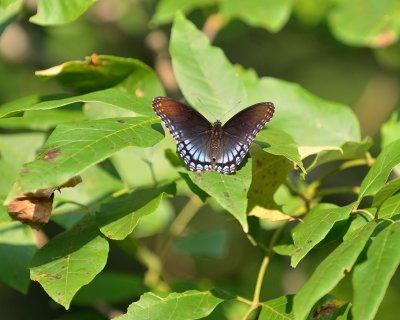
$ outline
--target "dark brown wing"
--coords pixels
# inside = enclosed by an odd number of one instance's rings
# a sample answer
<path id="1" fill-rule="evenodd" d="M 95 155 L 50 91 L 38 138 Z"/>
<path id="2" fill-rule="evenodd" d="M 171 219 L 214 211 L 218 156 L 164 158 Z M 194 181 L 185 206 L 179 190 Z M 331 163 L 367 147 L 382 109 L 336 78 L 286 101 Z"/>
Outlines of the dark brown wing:
<path id="1" fill-rule="evenodd" d="M 224 124 L 222 128 L 223 131 L 222 136 L 220 157 L 217 159 L 215 168 L 217 172 L 229 174 L 236 171 L 236 167 L 240 164 L 247 153 L 251 142 L 252 142 L 258 133 L 272 117 L 275 109 L 273 103 L 269 102 L 263 102 L 251 106 L 239 112 Z"/>
<path id="2" fill-rule="evenodd" d="M 152 102 L 153 108 L 157 115 L 162 119 L 169 131 L 176 141 L 178 152 L 186 165 L 191 171 L 203 171 L 212 169 L 211 161 L 209 155 L 210 145 L 210 141 L 212 126 L 207 119 L 194 109 L 177 100 L 165 97 L 155 97 Z"/>

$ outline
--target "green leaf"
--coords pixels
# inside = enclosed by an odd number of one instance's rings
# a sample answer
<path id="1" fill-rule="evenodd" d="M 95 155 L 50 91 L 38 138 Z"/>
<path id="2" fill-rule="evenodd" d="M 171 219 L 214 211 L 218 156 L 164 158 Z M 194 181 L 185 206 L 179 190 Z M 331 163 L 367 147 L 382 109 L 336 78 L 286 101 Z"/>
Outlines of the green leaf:
<path id="1" fill-rule="evenodd" d="M 319 152 L 306 170 L 309 171 L 316 168 L 316 167 L 328 162 L 340 160 L 349 160 L 354 159 L 363 158 L 368 150 L 369 150 L 373 143 L 371 138 L 367 137 L 363 141 L 357 142 L 350 141 L 343 144 L 340 148 L 340 150 L 328 150 Z"/>
<path id="2" fill-rule="evenodd" d="M 381 128 L 382 146 L 385 147 L 392 142 L 396 140 L 400 139 L 400 112 L 394 112 L 388 121 L 383 124 Z M 398 174 L 396 175 L 400 175 L 400 165 L 397 165 L 394 169 L 394 171 Z M 399 57 L 399 54 L 395 56 Z"/>
<path id="3" fill-rule="evenodd" d="M 292 294 L 287 296 L 282 296 L 278 298 L 264 302 L 262 305 L 261 313 L 258 319 L 261 320 L 290 320 L 294 319 L 294 316 L 292 310 L 293 298 Z"/>
<path id="4" fill-rule="evenodd" d="M 363 180 L 361 184 L 360 191 L 358 198 L 358 204 L 362 199 L 363 197 L 374 194 L 376 192 L 384 185 L 392 170 L 394 166 L 400 163 L 400 139 L 398 139 L 386 146 L 379 155 L 373 165 L 370 169 L 368 173 Z"/>
<path id="5" fill-rule="evenodd" d="M 221 4 L 221 13 L 228 18 L 238 17 L 250 25 L 257 27 L 263 27 L 269 31 L 276 32 L 283 28 L 283 27 L 289 19 L 292 7 L 293 0 L 282 0 L 278 1 L 272 0 L 247 0 L 246 2 L 239 0 L 218 0 Z"/>
<path id="6" fill-rule="evenodd" d="M 306 318 L 315 303 L 322 297 L 335 287 L 343 277 L 344 278 L 345 274 L 351 270 L 357 258 L 361 252 L 376 226 L 376 224 L 373 220 L 363 227 L 358 229 L 332 252 L 317 268 L 311 277 L 295 296 L 293 309 L 295 315 L 295 319 L 301 320 Z"/>
<path id="7" fill-rule="evenodd" d="M 246 233 L 248 231 L 247 214 L 247 199 L 245 196 L 249 190 L 251 179 L 251 164 L 249 161 L 243 165 L 235 174 L 227 175 L 220 174 L 214 171 L 202 173 L 198 172 L 194 173 L 189 173 L 191 180 L 199 187 L 205 191 L 221 205 L 225 209 L 233 215 L 239 222 Z"/>
<path id="8" fill-rule="evenodd" d="M 37 157 L 34 161 L 24 166 L 20 177 L 14 185 L 7 199 L 8 202 L 17 195 L 38 189 L 59 186 L 72 177 L 79 174 L 89 167 L 105 159 L 120 150 L 128 146 L 150 147 L 162 139 L 162 134 L 158 131 L 160 126 L 156 117 L 152 118 L 126 118 L 86 121 L 78 123 L 68 123 L 59 125 L 53 132 Z"/>
<path id="9" fill-rule="evenodd" d="M 156 9 L 154 14 L 150 22 L 153 24 L 158 25 L 171 22 L 173 19 L 177 11 L 180 11 L 186 14 L 197 8 L 205 7 L 214 4 L 217 0 L 193 0 L 189 1 L 185 0 L 162 0 L 158 1 Z"/>
<path id="10" fill-rule="evenodd" d="M 140 300 L 130 305 L 126 314 L 116 318 L 119 320 L 126 320 L 130 319 L 134 320 L 149 319 L 163 319 L 167 314 L 170 319 L 179 320 L 184 320 L 199 319 L 204 317 L 211 313 L 217 305 L 223 301 L 223 300 L 218 297 L 213 295 L 210 291 L 203 292 L 192 290 L 181 293 L 170 293 L 167 297 L 163 298 L 153 293 L 146 293 L 141 296 Z"/>
<path id="11" fill-rule="evenodd" d="M 0 254 L 1 258 L 0 269 L 0 281 L 24 294 L 27 293 L 30 282 L 28 268 L 29 264 L 37 249 L 36 248 L 35 238 L 30 227 L 22 224 L 19 222 L 5 222 L 0 219 Z"/>
<path id="12" fill-rule="evenodd" d="M 227 230 L 223 229 L 215 229 L 213 230 L 209 230 L 194 234 L 190 234 L 182 238 L 179 238 L 174 241 L 174 243 L 176 250 L 186 252 L 195 257 L 222 258 L 227 253 L 228 245 L 228 235 Z"/>
<path id="13" fill-rule="evenodd" d="M 361 319 L 366 320 L 371 319 L 375 319 L 375 315 L 388 287 L 391 278 L 394 274 L 400 263 L 400 223 L 392 223 L 382 231 L 373 239 L 372 243 L 367 252 L 367 260 L 355 267 L 353 275 L 354 298 L 352 312 L 355 319 Z"/>
<path id="14" fill-rule="evenodd" d="M 327 294 L 319 300 L 312 310 L 308 318 L 310 320 L 341 320 L 346 320 L 350 319 L 350 314 L 351 304 L 346 302 L 347 301 L 340 300 L 336 298 L 331 294 Z"/>
<path id="15" fill-rule="evenodd" d="M 396 215 L 400 215 L 400 193 L 391 197 L 384 201 L 379 209 L 378 214 L 378 218 L 382 219 L 383 218 L 389 218 L 389 219 Z"/>
<path id="16" fill-rule="evenodd" d="M 23 5 L 23 0 L 4 0 L 0 2 L 0 35 L 9 24 L 11 23 L 21 10 Z"/>
<path id="17" fill-rule="evenodd" d="M 137 224 L 140 218 L 153 212 L 157 209 L 163 197 L 174 195 L 176 192 L 176 188 L 175 184 L 171 184 L 160 187 L 142 188 L 133 191 L 132 193 L 123 195 L 115 198 L 108 202 L 104 203 L 96 214 L 96 221 L 102 233 L 109 238 L 115 240 L 122 240 L 128 236 L 133 230 Z"/>
<path id="18" fill-rule="evenodd" d="M 0 118 L 14 117 L 22 114 L 26 111 L 33 110 L 46 110 L 65 106 L 79 102 L 98 102 L 110 105 L 131 111 L 143 115 L 153 115 L 154 113 L 151 107 L 151 101 L 146 98 L 137 97 L 114 88 L 111 88 L 77 96 L 67 97 L 65 95 L 39 96 L 22 98 L 3 105 L 0 108 Z"/>
<path id="19" fill-rule="evenodd" d="M 345 220 L 349 217 L 354 204 L 353 203 L 343 207 L 336 207 L 332 204 L 325 203 L 327 204 L 318 204 L 308 212 L 304 219 L 304 223 L 300 223 L 293 229 L 292 234 L 294 243 L 293 252 L 291 259 L 291 266 L 296 267 L 299 262 L 303 259 L 305 255 L 321 241 L 322 241 L 337 221 Z"/>
<path id="20" fill-rule="evenodd" d="M 53 238 L 44 246 L 38 250 L 32 261 L 30 269 L 32 280 L 39 282 L 44 289 L 53 300 L 62 305 L 68 310 L 72 298 L 81 287 L 89 283 L 105 266 L 107 259 L 109 247 L 107 240 L 101 236 L 92 218 L 88 218 L 79 223 L 71 230 L 62 233 Z"/>
<path id="21" fill-rule="evenodd" d="M 304 172 L 305 172 L 298 150 L 297 146 L 294 140 L 290 135 L 285 132 L 275 128 L 268 128 L 267 130 L 263 130 L 257 135 L 256 140 L 265 151 L 272 154 L 277 155 L 281 155 L 294 163 Z"/>
<path id="22" fill-rule="evenodd" d="M 130 58 L 124 58 L 106 55 L 93 55 L 82 61 L 69 61 L 45 70 L 37 71 L 36 76 L 43 79 L 55 79 L 65 86 L 77 89 L 83 92 L 94 91 L 115 86 L 122 91 L 130 93 L 138 97 L 147 97 L 149 100 L 158 95 L 164 95 L 164 90 L 158 78 L 153 70 L 148 66 L 139 60 Z"/>
<path id="23" fill-rule="evenodd" d="M 30 18 L 30 22 L 35 23 L 39 25 L 45 26 L 50 25 L 58 25 L 65 24 L 71 22 L 75 20 L 85 12 L 91 5 L 98 0 L 54 0 L 50 1 L 44 0 L 39 0 L 38 5 L 38 13 Z"/>
<path id="24" fill-rule="evenodd" d="M 210 45 L 209 39 L 181 14 L 177 14 L 173 25 L 170 43 L 170 52 L 172 59 L 174 73 L 181 89 L 185 97 L 192 106 L 203 114 L 208 119 L 218 119 L 224 122 L 231 116 L 239 110 L 231 110 L 240 103 L 242 107 L 246 102 L 246 95 L 242 81 L 234 69 L 225 56 L 221 49 Z"/>
<path id="25" fill-rule="evenodd" d="M 267 99 L 275 104 L 275 114 L 269 125 L 272 128 L 277 128 L 286 132 L 292 136 L 298 146 L 301 159 L 323 150 L 338 149 L 347 141 L 360 141 L 360 133 L 358 121 L 354 114 L 350 108 L 340 104 L 327 101 L 313 95 L 298 85 L 273 78 L 264 78 L 258 79 L 248 71 L 242 75 L 253 77 L 245 82 L 248 96 L 248 104 L 256 103 Z"/>
<path id="26" fill-rule="evenodd" d="M 359 0 L 357 1 L 338 1 L 335 7 L 331 10 L 328 18 L 332 31 L 337 38 L 347 44 L 357 46 L 380 47 L 385 47 L 395 42 L 399 36 L 400 28 L 400 3 L 396 0 L 389 0 L 385 1 L 375 0 Z"/>
<path id="27" fill-rule="evenodd" d="M 292 163 L 284 157 L 267 153 L 255 147 L 251 147 L 250 152 L 252 159 L 252 181 L 247 195 L 249 200 L 248 205 L 248 211 L 250 212 L 254 207 L 259 206 L 266 209 L 279 209 L 280 207 L 274 202 L 274 195 L 278 188 L 286 179 L 288 173 L 293 167 Z"/>
<path id="28" fill-rule="evenodd" d="M 380 207 L 382 204 L 384 202 L 394 194 L 398 191 L 400 190 L 400 178 L 397 178 L 390 181 L 377 192 L 374 197 L 371 207 Z"/>
<path id="29" fill-rule="evenodd" d="M 76 295 L 73 302 L 74 304 L 83 305 L 90 305 L 96 303 L 119 303 L 131 300 L 133 296 L 138 296 L 146 290 L 141 277 L 130 274 L 111 272 L 104 272 L 99 274 L 87 285 L 81 288 Z"/>

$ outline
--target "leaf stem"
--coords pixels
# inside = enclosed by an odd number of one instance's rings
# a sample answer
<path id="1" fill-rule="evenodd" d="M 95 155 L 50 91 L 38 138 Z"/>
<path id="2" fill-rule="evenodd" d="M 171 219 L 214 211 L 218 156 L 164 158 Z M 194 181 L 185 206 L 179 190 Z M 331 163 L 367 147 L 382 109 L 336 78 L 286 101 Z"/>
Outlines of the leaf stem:
<path id="1" fill-rule="evenodd" d="M 374 215 L 370 212 L 366 210 L 362 209 L 356 209 L 352 210 L 352 213 L 363 213 L 367 215 L 371 220 L 374 220 L 375 219 Z"/>

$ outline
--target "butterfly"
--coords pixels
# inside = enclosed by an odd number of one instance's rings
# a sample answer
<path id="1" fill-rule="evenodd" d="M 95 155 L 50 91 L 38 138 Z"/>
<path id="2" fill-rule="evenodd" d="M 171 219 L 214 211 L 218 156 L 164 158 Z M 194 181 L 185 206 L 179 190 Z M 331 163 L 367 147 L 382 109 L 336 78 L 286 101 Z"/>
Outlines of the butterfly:
<path id="1" fill-rule="evenodd" d="M 269 102 L 264 102 L 255 104 L 241 111 L 228 120 L 223 126 L 219 120 L 212 124 L 202 115 L 197 111 L 185 104 L 172 98 L 164 97 L 155 97 L 152 102 L 153 109 L 165 124 L 171 134 L 176 141 L 177 145 L 177 151 L 188 169 L 192 171 L 209 171 L 214 170 L 223 174 L 230 174 L 236 171 L 237 167 L 242 161 L 248 152 L 250 144 L 258 133 L 272 117 L 275 109 L 273 103 Z"/>

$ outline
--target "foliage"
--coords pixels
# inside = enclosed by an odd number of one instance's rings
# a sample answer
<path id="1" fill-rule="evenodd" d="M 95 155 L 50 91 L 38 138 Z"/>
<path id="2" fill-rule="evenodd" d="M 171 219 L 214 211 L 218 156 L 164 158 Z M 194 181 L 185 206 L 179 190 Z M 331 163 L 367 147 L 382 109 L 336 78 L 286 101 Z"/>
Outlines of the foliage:
<path id="1" fill-rule="evenodd" d="M 174 76 L 184 99 L 211 121 L 218 119 L 224 122 L 240 110 L 254 103 L 268 100 L 275 104 L 276 112 L 272 120 L 253 142 L 248 157 L 234 175 L 188 172 L 176 155 L 174 142 L 162 127 L 151 107 L 151 99 L 166 92 L 179 96 L 179 91 L 164 88 L 156 72 L 139 59 L 93 54 L 82 61 L 72 60 L 35 73 L 40 79 L 56 81 L 69 92 L 21 97 L 0 106 L 0 170 L 2 174 L 0 197 L 4 205 L 0 206 L 0 282 L 26 295 L 31 280 L 39 283 L 49 297 L 74 315 L 74 306 L 95 306 L 101 303 L 126 310 L 118 319 L 336 319 L 374 319 L 400 261 L 400 179 L 395 177 L 400 167 L 400 114 L 395 112 L 382 128 L 382 145 L 375 159 L 371 154 L 372 138 L 362 138 L 357 117 L 347 105 L 322 99 L 295 83 L 273 77 L 258 76 L 255 70 L 232 64 L 222 49 L 212 44 L 212 34 L 202 31 L 185 16 L 200 9 L 209 21 L 217 21 L 217 32 L 238 18 L 252 27 L 260 27 L 272 32 L 281 31 L 292 13 L 309 25 L 326 18 L 333 36 L 349 45 L 382 48 L 398 41 L 400 7 L 396 1 L 324 1 L 324 6 L 309 0 L 290 1 L 160 0 L 154 9 L 150 24 L 160 27 L 172 21 L 169 49 Z M 183 275 L 179 259 L 194 259 L 199 265 L 227 257 L 227 245 L 240 236 L 247 238 L 258 254 L 261 263 L 252 299 L 235 286 L 189 276 L 176 279 L 174 273 Z M 6 206 L 17 197 L 59 187 L 76 175 L 82 175 L 83 184 L 55 194 L 51 223 L 38 233 L 50 235 L 43 246 L 36 246 L 37 234 L 28 227 L 9 219 Z M 311 275 L 294 294 L 281 294 L 270 299 L 263 298 L 261 290 L 266 269 L 276 261 L 289 264 L 282 256 L 289 256 L 291 268 L 301 268 L 309 261 L 319 261 Z M 73 22 L 97 1 L 38 1 L 38 12 L 29 21 L 42 26 L 62 25 Z M 365 169 L 362 181 L 353 186 L 328 187 L 325 181 L 361 166 Z M 20 0 L 0 3 L 0 31 L 4 29 L 23 8 Z M 125 272 L 110 271 L 106 261 L 117 253 L 124 256 L 122 263 L 136 265 Z M 343 279 L 351 279 L 354 299 L 331 294 Z M 207 214 L 224 217 L 223 223 L 207 224 Z M 201 228 L 194 233 L 188 224 L 197 219 L 202 220 Z M 350 196 L 345 203 L 331 200 L 344 193 Z M 273 286 L 275 280 L 266 275 L 266 282 Z M 234 253 L 247 249 L 239 246 Z"/>

